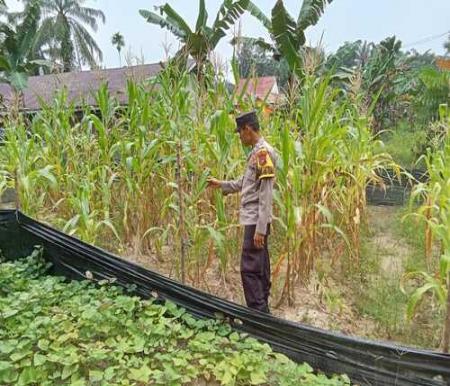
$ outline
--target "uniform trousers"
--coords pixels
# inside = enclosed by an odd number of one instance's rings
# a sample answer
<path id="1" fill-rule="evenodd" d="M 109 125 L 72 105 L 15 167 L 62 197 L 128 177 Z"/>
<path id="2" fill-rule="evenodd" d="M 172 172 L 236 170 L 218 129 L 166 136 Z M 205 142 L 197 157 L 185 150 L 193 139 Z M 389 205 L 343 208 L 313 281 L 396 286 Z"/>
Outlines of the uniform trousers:
<path id="1" fill-rule="evenodd" d="M 256 228 L 256 225 L 246 225 L 244 231 L 244 238 L 241 259 L 241 276 L 245 299 L 248 307 L 254 309 L 264 312 L 269 313 L 268 300 L 271 286 L 270 259 L 268 249 L 268 236 L 270 232 L 270 224 L 268 224 L 267 231 L 264 240 L 264 244 L 263 248 L 256 248 L 253 240 Z"/>

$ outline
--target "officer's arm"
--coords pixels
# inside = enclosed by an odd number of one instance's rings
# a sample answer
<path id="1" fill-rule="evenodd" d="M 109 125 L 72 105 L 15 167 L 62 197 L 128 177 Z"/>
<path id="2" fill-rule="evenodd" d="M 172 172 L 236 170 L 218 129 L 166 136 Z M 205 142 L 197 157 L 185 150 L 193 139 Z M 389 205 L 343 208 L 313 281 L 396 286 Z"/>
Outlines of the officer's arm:
<path id="1" fill-rule="evenodd" d="M 269 218 L 271 210 L 273 198 L 273 193 L 274 177 L 261 179 L 261 183 L 259 193 L 259 197 L 258 218 L 256 226 L 256 232 L 262 235 L 265 235 L 267 231 L 267 226 L 269 222 Z"/>
<path id="2" fill-rule="evenodd" d="M 273 191 L 275 172 L 275 168 L 272 160 L 268 152 L 264 149 L 257 155 L 258 161 L 258 177 L 260 181 L 259 195 L 258 218 L 256 226 L 256 232 L 262 235 L 265 235 L 267 231 L 267 226 L 269 222 L 269 217 L 271 212 L 273 197 Z"/>
<path id="3" fill-rule="evenodd" d="M 241 178 L 237 180 L 223 181 L 220 182 L 220 186 L 222 190 L 222 191 L 225 195 L 227 194 L 239 192 L 242 190 L 243 178 L 242 176 Z"/>

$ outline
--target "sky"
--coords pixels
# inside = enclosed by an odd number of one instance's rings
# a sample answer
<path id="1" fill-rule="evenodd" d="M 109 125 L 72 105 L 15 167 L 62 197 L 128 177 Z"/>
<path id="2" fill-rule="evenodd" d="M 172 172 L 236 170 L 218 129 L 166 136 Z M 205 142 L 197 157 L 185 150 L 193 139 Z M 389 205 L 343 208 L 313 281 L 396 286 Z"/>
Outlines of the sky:
<path id="1" fill-rule="evenodd" d="M 308 43 L 315 46 L 320 43 L 328 53 L 334 51 L 346 41 L 365 40 L 378 42 L 389 36 L 394 35 L 402 41 L 405 49 L 415 49 L 422 53 L 429 50 L 441 56 L 445 52 L 443 45 L 450 33 L 450 0 L 334 0 L 326 9 L 324 14 L 317 25 L 307 30 Z M 168 46 L 173 54 L 179 46 L 177 40 L 168 32 L 155 25 L 147 23 L 139 13 L 139 9 L 154 10 L 154 6 L 161 5 L 167 1 L 173 8 L 187 20 L 192 29 L 195 24 L 198 8 L 198 0 L 162 0 L 158 1 L 148 0 L 86 0 L 84 5 L 100 9 L 105 13 L 106 21 L 94 35 L 104 54 L 102 66 L 108 68 L 139 62 L 152 63 L 165 59 Z M 269 37 L 264 29 L 256 19 L 249 15 L 244 15 L 241 19 L 242 36 Z M 232 48 L 229 42 L 233 33 L 225 39 L 217 46 L 216 53 L 223 63 L 232 56 Z M 114 32 L 121 32 L 125 39 L 126 46 L 123 50 L 121 62 L 117 51 L 110 41 Z M 221 2 L 220 0 L 205 0 L 209 17 L 209 26 L 213 23 Z M 285 0 L 285 6 L 296 20 L 301 4 L 301 0 Z M 253 0 L 268 16 L 276 0 Z M 18 0 L 7 0 L 7 4 L 14 9 L 20 8 Z"/>

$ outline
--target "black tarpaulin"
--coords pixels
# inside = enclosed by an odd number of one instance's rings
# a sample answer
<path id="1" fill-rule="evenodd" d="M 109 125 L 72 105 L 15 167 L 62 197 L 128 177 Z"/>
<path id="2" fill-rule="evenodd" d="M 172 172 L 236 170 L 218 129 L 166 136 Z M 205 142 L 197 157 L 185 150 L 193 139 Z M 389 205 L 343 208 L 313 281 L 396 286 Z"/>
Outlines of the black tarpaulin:
<path id="1" fill-rule="evenodd" d="M 370 184 L 366 187 L 366 196 L 368 204 L 373 205 L 404 206 L 408 203 L 412 189 L 418 183 L 426 183 L 429 178 L 428 171 L 421 169 L 417 169 L 405 170 L 403 174 L 398 175 L 396 171 L 391 169 L 382 169 L 377 171 L 377 175 L 382 179 L 384 185 Z"/>
<path id="2" fill-rule="evenodd" d="M 362 385 L 419 385 L 423 386 L 442 385 L 449 385 L 450 373 L 450 356 L 440 353 L 403 347 L 396 345 L 346 336 L 291 322 L 258 312 L 208 294 L 177 282 L 80 241 L 15 211 L 0 211 L 0 248 L 7 259 L 15 259 L 29 255 L 35 245 L 42 245 L 44 249 L 44 257 L 53 263 L 53 274 L 61 275 L 71 279 L 84 279 L 86 271 L 90 271 L 96 280 L 110 279 L 115 278 L 118 285 L 136 285 L 136 293 L 145 298 L 157 295 L 162 300 L 166 299 L 172 301 L 197 317 L 213 318 L 220 314 L 230 319 L 232 326 L 270 344 L 274 350 L 284 353 L 297 362 L 308 362 L 312 367 L 328 374 L 340 374 L 345 373 L 355 382 Z"/>

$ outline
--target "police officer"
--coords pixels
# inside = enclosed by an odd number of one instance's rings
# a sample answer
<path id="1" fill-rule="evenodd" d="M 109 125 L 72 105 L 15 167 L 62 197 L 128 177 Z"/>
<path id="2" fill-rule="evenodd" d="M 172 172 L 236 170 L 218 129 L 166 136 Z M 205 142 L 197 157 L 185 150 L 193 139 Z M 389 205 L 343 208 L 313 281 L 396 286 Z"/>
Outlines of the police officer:
<path id="1" fill-rule="evenodd" d="M 270 276 L 270 261 L 267 242 L 272 218 L 272 211 L 273 191 L 277 158 L 275 151 L 264 139 L 260 133 L 260 127 L 256 113 L 252 111 L 236 117 L 237 131 L 244 146 L 251 146 L 252 150 L 248 156 L 246 169 L 244 175 L 236 181 L 221 181 L 211 177 L 208 181 L 209 187 L 220 188 L 224 194 L 240 192 L 241 196 L 240 211 L 240 222 L 244 227 L 244 238 L 241 259 L 241 277 L 247 306 L 260 311 L 269 313 L 268 300 L 271 285 Z"/>

